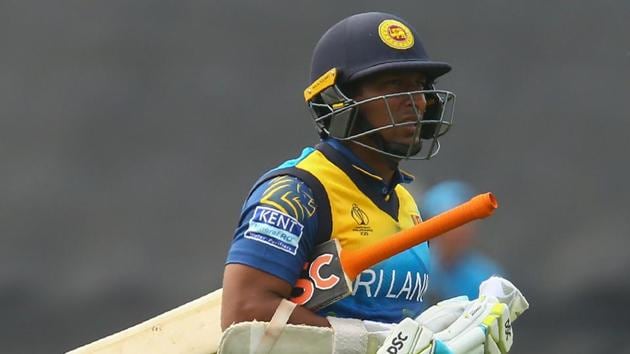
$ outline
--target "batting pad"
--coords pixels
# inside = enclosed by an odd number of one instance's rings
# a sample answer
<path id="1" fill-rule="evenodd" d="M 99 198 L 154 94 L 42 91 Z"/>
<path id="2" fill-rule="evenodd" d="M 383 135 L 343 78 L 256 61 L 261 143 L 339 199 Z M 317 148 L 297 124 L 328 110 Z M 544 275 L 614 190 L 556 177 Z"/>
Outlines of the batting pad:
<path id="1" fill-rule="evenodd" d="M 332 328 L 287 324 L 269 352 L 271 354 L 340 354 L 333 351 L 333 347 L 335 340 Z M 256 353 L 256 347 L 265 333 L 267 322 L 262 322 L 255 321 L 251 322 L 242 322 L 231 326 L 224 332 L 219 344 L 218 354 L 251 354 Z M 365 342 L 360 339 L 357 343 L 357 349 L 368 354 L 375 354 L 384 339 L 380 336 L 369 333 L 367 340 L 367 350 L 365 347 Z M 345 342 L 346 348 L 351 343 Z"/>
<path id="2" fill-rule="evenodd" d="M 296 353 L 313 354 L 332 352 L 333 336 L 333 331 L 329 328 L 287 324 L 273 346 L 269 353 L 280 354 L 292 354 Z M 223 354 L 252 354 L 256 352 L 258 344 L 264 335 L 267 326 L 267 322 L 262 322 L 255 321 L 251 322 L 243 322 L 230 326 L 223 334 L 220 341 L 218 353 Z"/>

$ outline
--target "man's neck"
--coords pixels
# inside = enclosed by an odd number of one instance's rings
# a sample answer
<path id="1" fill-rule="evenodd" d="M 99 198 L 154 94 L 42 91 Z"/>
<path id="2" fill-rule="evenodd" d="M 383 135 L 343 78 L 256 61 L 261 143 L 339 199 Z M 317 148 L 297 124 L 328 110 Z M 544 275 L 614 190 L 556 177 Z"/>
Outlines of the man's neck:
<path id="1" fill-rule="evenodd" d="M 386 185 L 390 184 L 398 168 L 398 161 L 388 157 L 378 152 L 366 148 L 360 145 L 349 142 L 342 142 L 347 147 L 360 159 L 373 169 L 376 174 L 383 179 L 383 181 Z"/>

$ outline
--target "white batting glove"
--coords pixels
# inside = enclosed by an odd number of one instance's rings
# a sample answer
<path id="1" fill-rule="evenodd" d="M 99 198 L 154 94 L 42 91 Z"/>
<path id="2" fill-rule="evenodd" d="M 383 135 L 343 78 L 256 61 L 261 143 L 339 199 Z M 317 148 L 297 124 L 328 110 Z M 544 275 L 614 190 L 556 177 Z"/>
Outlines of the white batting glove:
<path id="1" fill-rule="evenodd" d="M 512 322 L 530 306 L 518 289 L 511 282 L 499 277 L 492 277 L 480 284 L 480 298 L 470 301 L 465 297 L 459 297 L 443 301 L 423 312 L 419 317 L 414 320 L 407 318 L 396 326 L 379 349 L 377 354 L 482 354 L 486 353 L 497 354 L 507 353 L 511 348 L 513 341 Z"/>

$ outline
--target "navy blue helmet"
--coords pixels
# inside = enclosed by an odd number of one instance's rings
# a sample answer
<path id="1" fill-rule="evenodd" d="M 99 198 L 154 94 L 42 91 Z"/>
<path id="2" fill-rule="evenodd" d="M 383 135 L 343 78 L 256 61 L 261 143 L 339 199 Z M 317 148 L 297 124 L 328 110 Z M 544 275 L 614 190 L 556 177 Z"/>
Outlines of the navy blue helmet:
<path id="1" fill-rule="evenodd" d="M 435 79 L 451 70 L 451 66 L 447 63 L 431 60 L 414 28 L 400 17 L 386 13 L 370 12 L 350 16 L 333 25 L 320 39 L 313 52 L 310 77 L 311 85 L 304 91 L 304 97 L 312 112 L 316 124 L 322 137 L 328 137 L 344 141 L 350 141 L 397 159 L 417 158 L 426 159 L 436 155 L 439 149 L 438 137 L 444 134 L 451 127 L 455 94 L 449 91 L 436 90 L 434 86 Z M 408 95 L 411 99 L 415 95 L 424 95 L 428 105 L 423 113 L 417 110 L 417 121 L 413 122 L 417 129 L 417 143 L 402 149 L 389 147 L 386 141 L 381 138 L 379 132 L 412 122 L 403 123 L 390 113 L 390 124 L 376 127 L 367 125 L 361 120 L 360 105 L 380 99 L 387 106 L 388 99 Z M 356 101 L 351 97 L 349 87 L 362 80 L 368 80 L 373 75 L 391 71 L 412 72 L 421 72 L 429 82 L 420 91 L 408 91 Z M 364 136 L 372 136 L 377 143 L 369 144 L 365 142 Z M 424 140 L 426 147 L 421 149 Z M 422 150 L 423 154 L 416 156 Z"/>

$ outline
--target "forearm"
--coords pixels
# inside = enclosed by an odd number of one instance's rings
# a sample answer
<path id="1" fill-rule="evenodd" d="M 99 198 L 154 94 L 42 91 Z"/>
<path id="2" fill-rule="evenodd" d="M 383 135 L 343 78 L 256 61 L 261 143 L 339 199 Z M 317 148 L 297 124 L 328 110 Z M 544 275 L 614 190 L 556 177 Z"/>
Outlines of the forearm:
<path id="1" fill-rule="evenodd" d="M 304 307 L 300 306 L 296 306 L 288 322 L 294 324 L 302 324 L 314 326 L 325 327 L 330 327 L 330 324 L 326 317 L 323 317 Z"/>
<path id="2" fill-rule="evenodd" d="M 222 326 L 223 330 L 233 323 L 257 320 L 258 321 L 270 321 L 283 298 L 279 294 L 268 293 L 263 296 L 261 294 L 243 299 L 230 299 L 230 296 L 224 296 L 224 300 L 222 306 Z M 330 327 L 328 320 L 324 317 L 318 315 L 312 311 L 301 306 L 296 306 L 289 318 L 288 322 L 294 324 L 301 324 L 324 327 Z"/>

